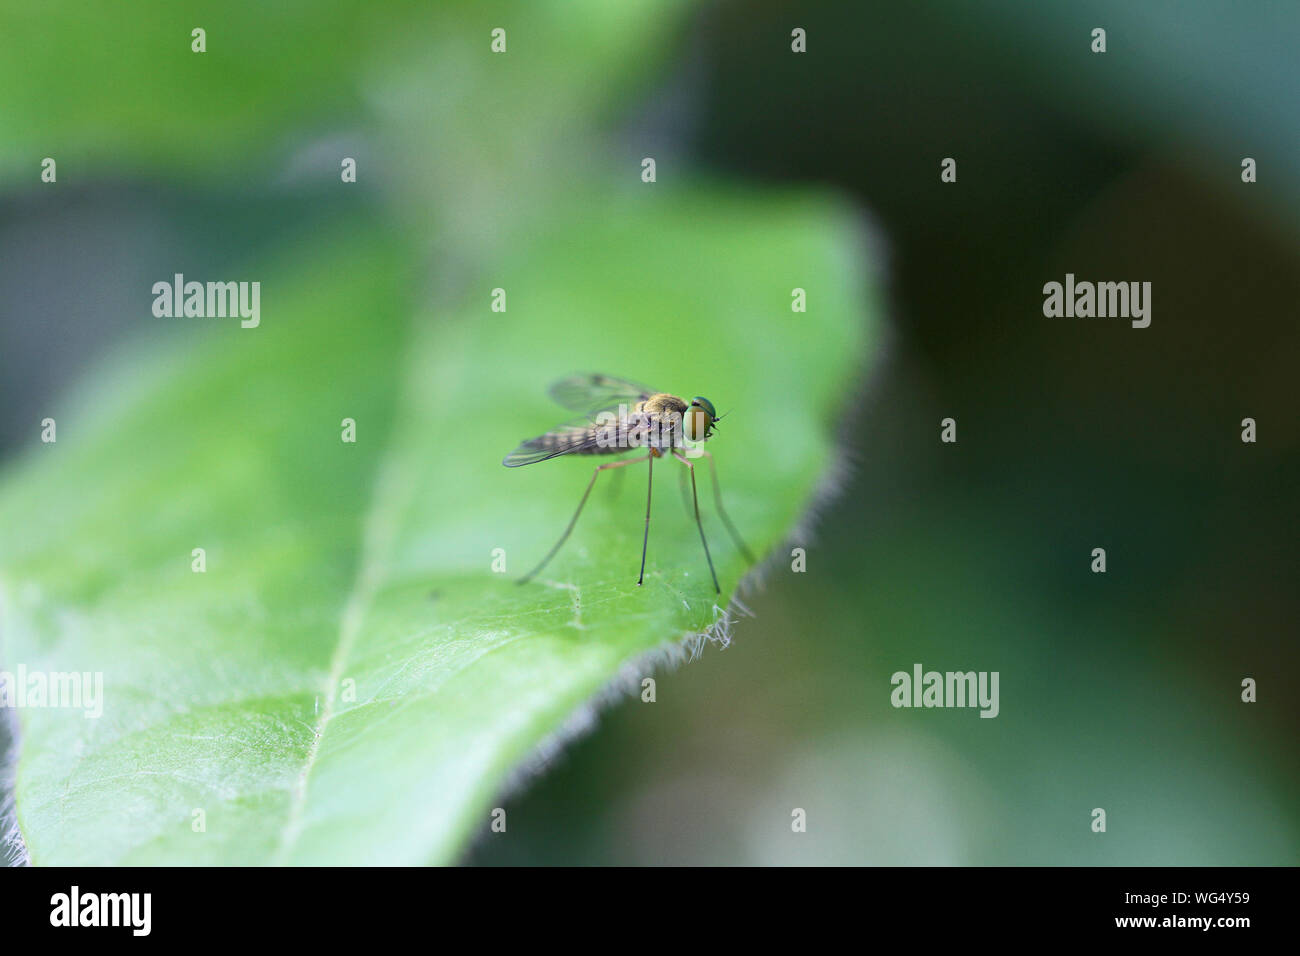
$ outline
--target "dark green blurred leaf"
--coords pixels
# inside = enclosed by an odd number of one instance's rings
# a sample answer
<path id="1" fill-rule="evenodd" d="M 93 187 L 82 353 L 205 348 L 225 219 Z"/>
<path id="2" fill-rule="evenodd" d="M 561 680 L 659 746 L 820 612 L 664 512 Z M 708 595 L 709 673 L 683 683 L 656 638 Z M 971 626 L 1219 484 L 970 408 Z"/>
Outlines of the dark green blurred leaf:
<path id="1" fill-rule="evenodd" d="M 634 78 L 655 57 L 683 4 L 632 0 L 612 4 L 589 0 L 420 4 L 403 0 L 378 4 L 353 0 L 304 6 L 239 2 L 190 4 L 60 3 L 0 8 L 0 28 L 5 54 L 0 60 L 0 172 L 36 182 L 41 158 L 52 155 L 60 164 L 60 182 L 101 178 L 114 160 L 177 175 L 239 172 L 264 160 L 266 151 L 299 149 L 307 136 L 359 125 L 378 141 L 396 125 L 423 138 L 425 169 L 434 174 L 452 160 L 460 170 L 505 160 L 590 124 L 592 109 Z M 508 45 L 504 56 L 490 52 L 491 30 L 506 28 Z M 191 50 L 193 29 L 206 30 L 206 53 Z"/>

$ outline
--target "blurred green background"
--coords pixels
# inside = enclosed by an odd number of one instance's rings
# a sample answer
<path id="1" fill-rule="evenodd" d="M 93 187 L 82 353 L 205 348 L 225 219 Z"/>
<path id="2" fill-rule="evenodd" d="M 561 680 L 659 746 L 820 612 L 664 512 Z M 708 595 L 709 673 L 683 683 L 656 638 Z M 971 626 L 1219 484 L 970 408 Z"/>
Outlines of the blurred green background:
<path id="1" fill-rule="evenodd" d="M 847 481 L 816 524 L 804 575 L 778 560 L 729 647 L 658 678 L 657 703 L 620 702 L 542 776 L 507 799 L 509 833 L 480 835 L 468 863 L 1297 864 L 1296 666 L 1300 437 L 1296 407 L 1300 118 L 1300 8 L 1293 3 L 741 3 L 546 6 L 551 43 L 519 53 L 547 66 L 552 80 L 525 102 L 504 99 L 444 42 L 449 21 L 485 34 L 511 5 L 429 11 L 400 4 L 348 4 L 246 16 L 262 47 L 201 87 L 169 86 L 169 64 L 141 59 L 139 91 L 123 95 L 31 75 L 41 49 L 18 42 L 33 17 L 8 7 L 0 242 L 0 456 L 16 456 L 51 397 L 69 389 L 132 324 L 140 296 L 180 246 L 195 275 L 311 238 L 328 223 L 393 222 L 426 257 L 430 286 L 444 296 L 481 252 L 544 233 L 548 209 L 529 186 L 539 179 L 581 186 L 587 161 L 648 156 L 760 191 L 799 183 L 831 188 L 873 228 L 867 263 L 891 287 L 888 345 L 846 412 Z M 1044 319 L 1041 286 L 1064 276 L 1153 282 L 1153 325 L 1142 331 L 1116 320 Z M 889 674 L 918 662 L 937 670 L 1000 671 L 1002 714 L 890 708 Z M 100 15 L 66 13 L 72 50 L 132 62 L 133 39 L 105 4 Z M 57 194 L 35 181 L 44 136 L 63 142 Z M 332 187 L 340 152 L 375 170 L 350 191 Z M 205 11 L 169 9 L 158 30 L 200 23 Z M 939 419 L 957 419 L 958 443 L 939 443 Z M 941 158 L 958 159 L 958 183 L 939 182 Z M 1259 703 L 1239 701 L 1242 677 L 1259 681 Z M 791 28 L 807 30 L 808 53 L 789 53 Z M 1089 832 L 1091 808 L 1107 809 L 1108 833 Z M 1089 572 L 1092 548 L 1107 548 L 1108 573 Z M 1107 28 L 1108 52 L 1090 53 L 1090 30 Z M 1258 444 L 1239 441 L 1245 416 L 1259 421 Z M 1259 183 L 1240 182 L 1244 156 L 1258 161 Z M 808 811 L 808 833 L 791 833 L 793 807 Z"/>

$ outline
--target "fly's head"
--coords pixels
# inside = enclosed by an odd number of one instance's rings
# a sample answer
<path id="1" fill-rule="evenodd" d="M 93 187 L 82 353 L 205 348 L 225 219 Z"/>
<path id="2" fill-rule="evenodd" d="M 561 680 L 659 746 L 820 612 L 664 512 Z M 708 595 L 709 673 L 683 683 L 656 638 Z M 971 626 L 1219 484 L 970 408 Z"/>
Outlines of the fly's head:
<path id="1" fill-rule="evenodd" d="M 683 426 L 685 437 L 689 440 L 695 442 L 702 442 L 711 437 L 718 417 L 712 403 L 706 398 L 697 396 L 693 398 L 683 416 Z"/>

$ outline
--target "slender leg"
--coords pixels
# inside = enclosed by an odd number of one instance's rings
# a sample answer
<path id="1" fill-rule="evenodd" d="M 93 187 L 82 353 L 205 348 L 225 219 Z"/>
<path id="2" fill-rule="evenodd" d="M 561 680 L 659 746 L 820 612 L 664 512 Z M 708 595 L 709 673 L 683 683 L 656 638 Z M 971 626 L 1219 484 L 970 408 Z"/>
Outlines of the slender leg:
<path id="1" fill-rule="evenodd" d="M 692 514 L 692 508 L 691 501 L 688 490 L 688 471 L 683 471 L 678 473 L 679 477 L 679 490 L 681 495 L 683 506 L 688 517 Z"/>
<path id="2" fill-rule="evenodd" d="M 580 502 L 562 536 L 537 566 L 525 576 L 517 580 L 517 584 L 523 584 L 530 580 L 543 569 L 556 554 L 571 533 L 600 472 L 609 469 L 615 469 L 647 460 L 651 457 L 647 455 L 640 457 L 601 465 L 596 468 Z"/>
<path id="3" fill-rule="evenodd" d="M 646 456 L 648 463 L 648 474 L 647 507 L 643 540 L 643 549 L 640 574 L 637 584 L 641 586 L 643 582 L 647 547 L 651 508 L 652 478 L 652 469 L 654 457 L 653 452 Z"/>
<path id="4" fill-rule="evenodd" d="M 703 529 L 698 506 L 698 497 L 695 480 L 693 463 L 680 454 L 674 453 L 675 457 L 685 465 L 690 475 L 694 508 L 694 513 L 706 557 L 715 588 L 715 592 L 720 593 L 720 589 Z"/>
<path id="5" fill-rule="evenodd" d="M 743 555 L 748 563 L 752 564 L 756 561 L 749 549 L 741 538 L 724 509 L 717 474 L 714 458 L 710 452 L 701 449 L 702 454 L 709 460 L 714 489 L 716 508 L 736 546 Z"/>

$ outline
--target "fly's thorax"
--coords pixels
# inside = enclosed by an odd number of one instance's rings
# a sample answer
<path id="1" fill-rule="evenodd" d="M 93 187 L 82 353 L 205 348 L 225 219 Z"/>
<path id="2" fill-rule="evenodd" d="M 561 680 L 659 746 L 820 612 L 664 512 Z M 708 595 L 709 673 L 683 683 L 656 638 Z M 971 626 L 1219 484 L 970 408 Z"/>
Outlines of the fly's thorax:
<path id="1" fill-rule="evenodd" d="M 682 425 L 682 414 L 688 406 L 681 398 L 665 393 L 658 393 L 632 406 L 621 405 L 617 408 L 601 412 L 596 418 L 598 442 L 604 447 L 616 450 L 642 448 L 669 450 L 685 446 Z"/>
<path id="2" fill-rule="evenodd" d="M 666 393 L 660 393 L 650 397 L 645 403 L 650 414 L 654 417 L 655 425 L 652 436 L 653 447 L 664 449 L 678 449 L 684 447 L 685 439 L 683 427 L 683 416 L 689 406 L 682 398 Z"/>
<path id="3" fill-rule="evenodd" d="M 657 393 L 640 403 L 649 414 L 660 416 L 668 416 L 674 413 L 679 417 L 687 410 L 688 404 L 682 399 L 668 393 Z"/>

